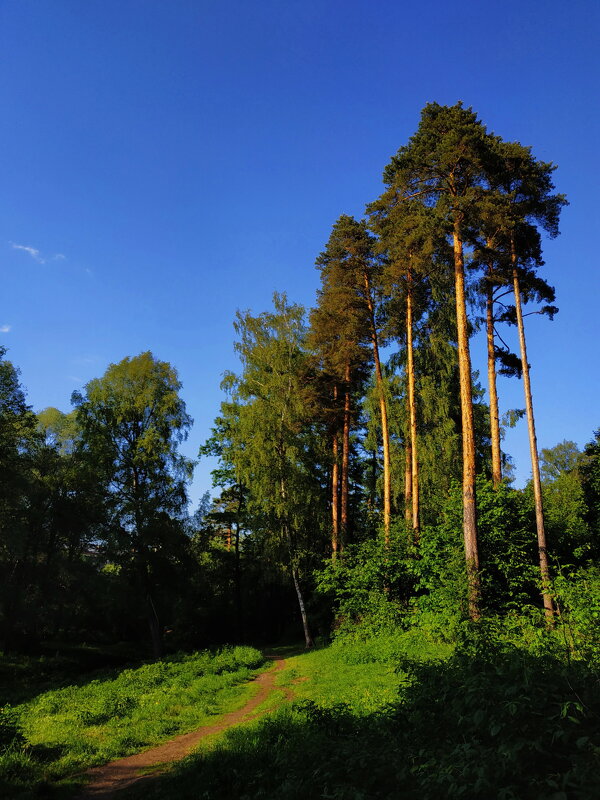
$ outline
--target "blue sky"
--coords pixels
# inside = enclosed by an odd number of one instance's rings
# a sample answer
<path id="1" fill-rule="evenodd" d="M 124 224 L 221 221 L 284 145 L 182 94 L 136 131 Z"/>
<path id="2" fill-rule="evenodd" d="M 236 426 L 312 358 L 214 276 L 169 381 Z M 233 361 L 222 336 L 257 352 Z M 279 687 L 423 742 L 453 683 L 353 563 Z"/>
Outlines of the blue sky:
<path id="1" fill-rule="evenodd" d="M 70 394 L 113 362 L 148 349 L 176 366 L 184 385 L 182 394 L 196 422 L 185 450 L 194 457 L 219 410 L 221 373 L 236 368 L 232 323 L 236 309 L 266 310 L 274 290 L 286 290 L 291 300 L 312 305 L 318 283 L 314 262 L 339 214 L 363 215 L 364 205 L 380 194 L 382 169 L 415 129 L 424 103 L 465 101 L 496 134 L 532 146 L 536 157 L 557 163 L 556 188 L 569 196 L 558 239 L 546 242 L 544 275 L 556 288 L 560 312 L 553 323 L 532 316 L 527 322 L 539 445 L 547 448 L 567 437 L 583 446 L 600 424 L 598 369 L 600 275 L 594 254 L 598 231 L 598 52 L 600 5 L 594 0 L 526 0 L 399 3 L 356 0 L 213 0 L 0 0 L 1 199 L 0 241 L 3 287 L 0 309 L 0 342 L 8 347 L 36 411 L 51 404 L 68 411 Z M 529 475 L 526 428 L 521 422 L 504 443 L 516 462 L 519 483 Z M 502 408 L 523 407 L 521 382 L 502 380 L 499 389 Z M 193 502 L 210 486 L 210 463 L 197 466 Z M 472 342 L 474 364 L 484 371 L 484 341 L 478 336 Z"/>

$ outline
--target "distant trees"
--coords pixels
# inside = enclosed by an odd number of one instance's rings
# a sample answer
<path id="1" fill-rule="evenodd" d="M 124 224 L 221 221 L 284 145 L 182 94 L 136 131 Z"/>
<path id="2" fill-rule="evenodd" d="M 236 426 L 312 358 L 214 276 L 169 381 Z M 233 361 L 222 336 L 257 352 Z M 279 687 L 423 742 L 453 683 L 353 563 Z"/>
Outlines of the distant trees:
<path id="1" fill-rule="evenodd" d="M 175 522 L 184 515 L 187 500 L 185 486 L 191 475 L 191 462 L 178 453 L 177 447 L 186 437 L 192 422 L 179 395 L 180 383 L 174 368 L 147 352 L 110 365 L 103 377 L 88 382 L 83 393 L 75 392 L 73 398 L 81 431 L 79 447 L 93 459 L 104 483 L 111 551 L 119 563 L 130 566 L 137 579 L 139 591 L 144 600 L 154 655 L 158 657 L 162 653 L 161 628 L 156 601 L 156 568 L 161 556 L 168 555 L 170 540 L 182 535 Z"/>

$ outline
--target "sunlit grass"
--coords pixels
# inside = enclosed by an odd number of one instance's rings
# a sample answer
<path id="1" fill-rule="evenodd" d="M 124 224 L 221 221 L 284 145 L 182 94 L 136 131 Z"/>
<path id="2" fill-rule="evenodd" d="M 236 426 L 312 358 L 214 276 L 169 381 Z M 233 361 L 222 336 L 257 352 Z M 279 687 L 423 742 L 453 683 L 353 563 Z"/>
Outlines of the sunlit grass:
<path id="1" fill-rule="evenodd" d="M 11 719 L 17 717 L 21 741 L 5 742 L 6 751 L 0 757 L 0 791 L 3 786 L 8 796 L 18 796 L 20 791 L 43 780 L 56 780 L 85 768 L 136 752 L 213 721 L 215 717 L 243 706 L 257 691 L 257 686 L 247 683 L 264 663 L 261 653 L 251 647 L 224 648 L 217 654 L 207 652 L 178 657 L 128 670 L 78 686 L 70 686 L 45 692 L 11 711 Z"/>

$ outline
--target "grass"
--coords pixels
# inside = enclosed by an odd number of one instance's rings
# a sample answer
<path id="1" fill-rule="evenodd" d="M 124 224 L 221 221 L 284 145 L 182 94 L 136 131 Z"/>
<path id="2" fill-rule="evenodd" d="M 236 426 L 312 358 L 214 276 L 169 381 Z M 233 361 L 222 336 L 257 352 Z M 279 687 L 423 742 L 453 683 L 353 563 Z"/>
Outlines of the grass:
<path id="1" fill-rule="evenodd" d="M 407 800 L 596 800 L 600 795 L 600 686 L 597 673 L 583 662 L 570 662 L 550 638 L 546 651 L 538 642 L 534 650 L 510 642 L 482 623 L 478 631 L 468 630 L 455 646 L 433 641 L 424 629 L 336 644 L 330 648 L 291 658 L 280 682 L 295 689 L 298 701 L 284 706 L 270 716 L 230 731 L 147 784 L 128 789 L 122 800 L 228 800 L 233 797 L 242 800 Z"/>
<path id="2" fill-rule="evenodd" d="M 592 662 L 574 659 L 555 634 L 539 629 L 526 635 L 513 627 L 490 620 L 459 628 L 455 644 L 445 642 L 438 626 L 422 626 L 383 635 L 365 635 L 360 629 L 329 647 L 298 655 L 290 651 L 276 691 L 257 710 L 271 713 L 204 740 L 195 753 L 178 763 L 149 771 L 149 779 L 122 792 L 122 800 L 381 800 L 595 800 L 600 796 L 600 675 Z M 240 659 L 230 651 L 218 658 L 202 655 L 126 671 L 108 682 L 47 693 L 22 707 L 22 729 L 30 745 L 13 749 L 15 774 L 26 776 L 30 758 L 47 759 L 49 776 L 68 773 L 75 755 L 86 763 L 113 757 L 111 749 L 139 749 L 139 738 L 166 737 L 173 717 L 190 724 L 190 707 L 196 707 L 193 728 L 203 723 L 201 715 L 217 708 L 210 693 L 223 691 L 224 708 L 235 688 L 238 706 L 247 687 L 211 681 L 250 673 L 254 650 Z M 9 797 L 39 797 L 40 784 L 31 783 L 27 791 Z M 39 742 L 47 751 L 36 754 L 36 731 L 44 732 Z M 291 688 L 296 698 L 293 703 L 281 702 Z M 65 720 L 68 737 L 56 738 Z"/>
<path id="3" fill-rule="evenodd" d="M 21 704 L 47 690 L 76 683 L 84 683 L 110 669 L 114 670 L 143 663 L 135 647 L 124 643 L 112 645 L 94 646 L 85 644 L 68 646 L 63 643 L 56 643 L 55 647 L 47 646 L 45 654 L 36 656 L 14 655 L 0 655 L 0 697 L 3 703 Z"/>
<path id="4" fill-rule="evenodd" d="M 5 707 L 0 715 L 0 746 L 4 751 L 0 758 L 0 795 L 22 799 L 35 796 L 39 788 L 91 766 L 133 753 L 205 724 L 217 716 L 240 707 L 252 696 L 256 689 L 247 683 L 264 663 L 261 652 L 249 647 L 225 648 L 217 653 L 205 652 L 176 657 L 97 678 L 82 685 L 72 685 L 45 692 L 16 707 Z"/>

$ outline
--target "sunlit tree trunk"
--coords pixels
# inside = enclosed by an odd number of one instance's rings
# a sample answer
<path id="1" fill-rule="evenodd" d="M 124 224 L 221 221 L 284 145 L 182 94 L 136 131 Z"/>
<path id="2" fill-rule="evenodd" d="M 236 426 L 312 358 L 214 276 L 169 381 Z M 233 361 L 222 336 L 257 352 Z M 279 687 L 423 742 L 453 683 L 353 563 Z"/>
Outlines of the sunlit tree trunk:
<path id="1" fill-rule="evenodd" d="M 522 368 L 531 458 L 539 558 L 541 576 L 543 605 L 548 623 L 552 625 L 554 618 L 554 610 L 551 592 L 550 575 L 545 530 L 539 462 L 533 407 L 522 310 L 516 251 L 513 237 L 511 237 L 511 256 L 513 268 L 513 283 Z"/>
<path id="2" fill-rule="evenodd" d="M 368 308 L 377 387 L 378 391 L 381 420 L 383 451 L 384 511 L 384 529 L 385 543 L 389 546 L 390 536 L 391 512 L 391 472 L 389 431 L 387 409 L 387 405 L 379 352 L 378 337 L 375 322 L 375 314 L 368 275 L 365 272 L 364 277 L 366 301 Z"/>
<path id="3" fill-rule="evenodd" d="M 405 446 L 405 479 L 404 483 L 405 489 L 405 519 L 408 525 L 410 525 L 412 518 L 412 455 L 409 434 L 406 438 L 407 440 Z"/>
<path id="4" fill-rule="evenodd" d="M 413 350 L 413 314 L 412 277 L 409 269 L 407 277 L 406 310 L 408 398 L 410 434 L 411 468 L 411 519 L 414 543 L 418 544 L 420 532 L 419 511 L 419 480 L 418 457 L 417 428 L 415 393 L 415 376 Z"/>
<path id="5" fill-rule="evenodd" d="M 332 513 L 332 536 L 331 540 L 332 550 L 332 556 L 334 560 L 337 556 L 339 547 L 339 506 L 338 502 L 339 482 L 338 447 L 338 432 L 334 430 L 332 442 L 332 457 L 333 461 L 332 472 L 332 493 L 331 497 L 332 501 L 331 509 Z"/>
<path id="6" fill-rule="evenodd" d="M 468 586 L 468 595 L 469 615 L 474 621 L 480 618 L 480 590 L 476 503 L 475 443 L 472 398 L 472 379 L 466 306 L 463 246 L 459 219 L 455 215 L 453 238 L 455 282 L 455 293 L 461 409 L 463 470 L 463 530 Z"/>
<path id="7" fill-rule="evenodd" d="M 493 285 L 490 279 L 486 287 L 486 323 L 487 357 L 490 415 L 490 425 L 492 460 L 492 477 L 494 488 L 498 488 L 502 480 L 500 437 L 499 407 L 497 389 L 496 361 L 494 335 L 493 292 Z"/>
<path id="8" fill-rule="evenodd" d="M 339 549 L 339 465 L 338 461 L 339 457 L 338 448 L 339 450 L 337 424 L 334 428 L 332 440 L 332 492 L 331 499 L 332 521 L 332 558 L 336 559 Z M 334 404 L 337 409 L 338 388 L 336 384 L 334 387 Z"/>
<path id="9" fill-rule="evenodd" d="M 348 362 L 345 367 L 344 382 L 345 380 L 344 393 L 344 403 L 343 426 L 342 449 L 341 479 L 340 528 L 340 536 L 339 541 L 340 551 L 343 550 L 347 535 L 348 523 L 349 476 L 350 437 L 351 417 L 351 399 L 350 390 L 351 370 L 350 365 Z"/>

